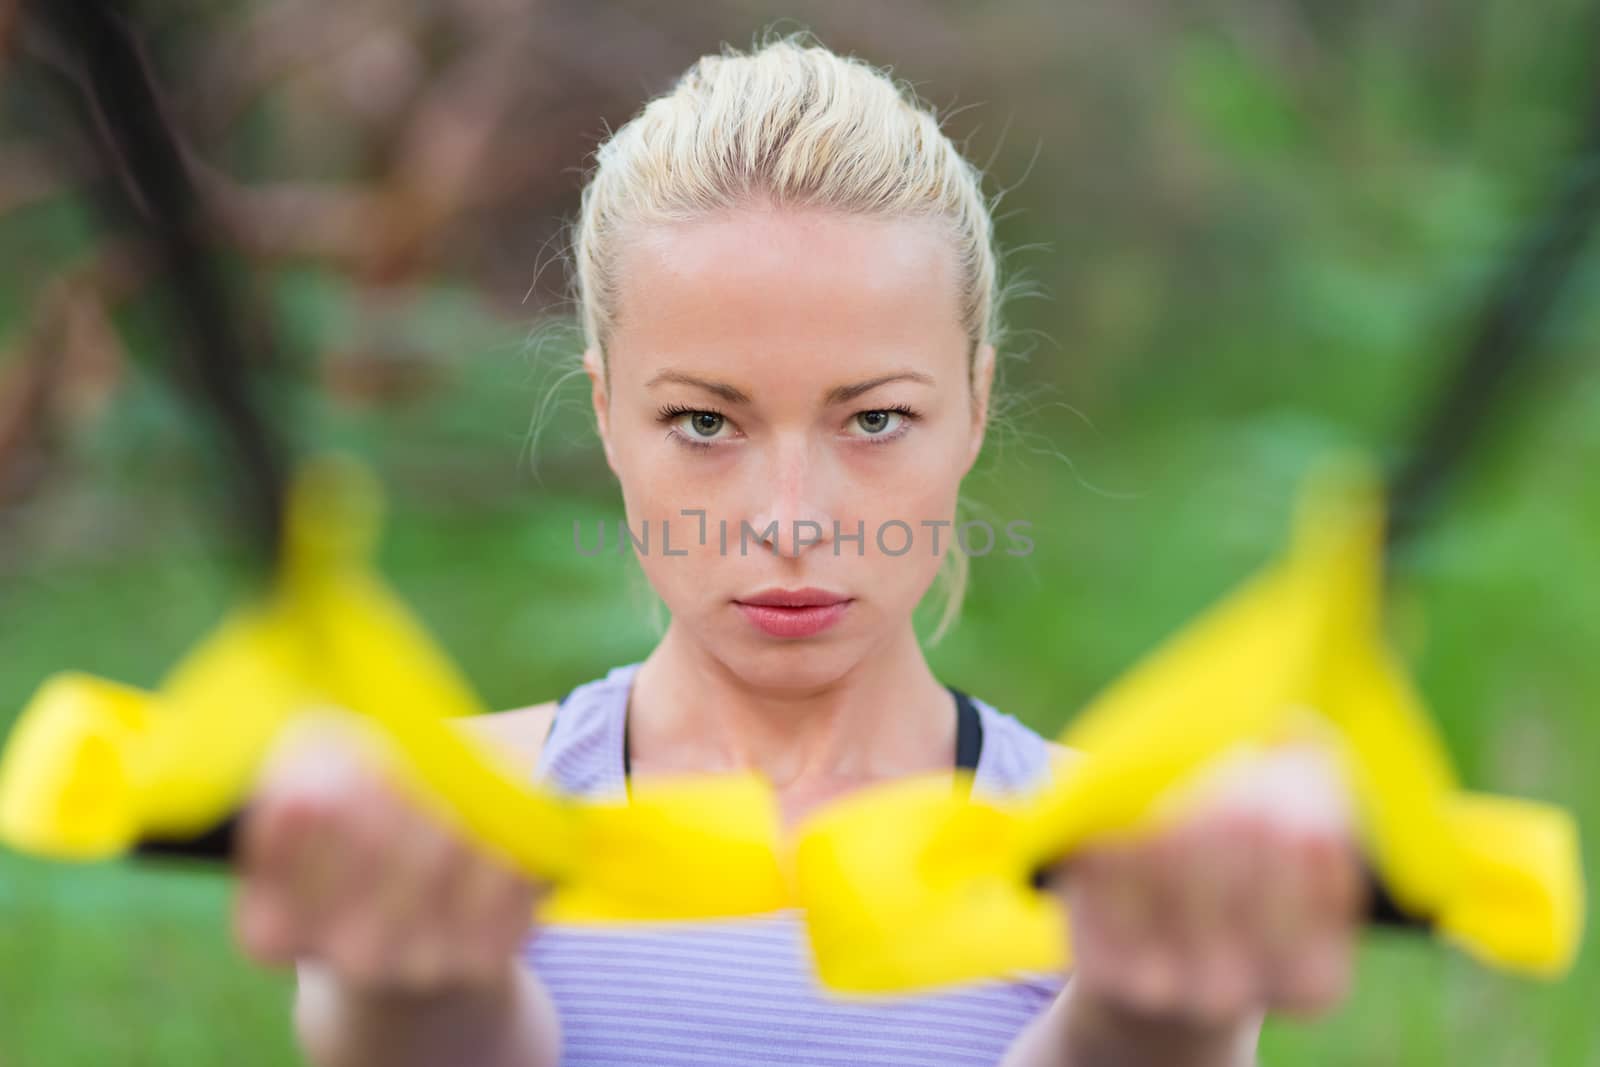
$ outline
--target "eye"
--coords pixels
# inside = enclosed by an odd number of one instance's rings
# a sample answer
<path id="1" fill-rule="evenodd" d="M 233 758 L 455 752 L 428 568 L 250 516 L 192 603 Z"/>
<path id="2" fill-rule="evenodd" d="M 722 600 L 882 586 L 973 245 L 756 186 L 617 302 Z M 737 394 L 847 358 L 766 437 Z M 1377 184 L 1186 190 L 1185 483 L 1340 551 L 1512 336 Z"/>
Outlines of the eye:
<path id="1" fill-rule="evenodd" d="M 901 416 L 894 412 L 886 410 L 862 412 L 856 416 L 857 424 L 869 434 L 876 436 L 884 435 L 894 424 L 892 420 Z"/>
<path id="2" fill-rule="evenodd" d="M 725 421 L 724 416 L 714 412 L 705 411 L 690 413 L 687 417 L 687 422 L 690 429 L 695 435 L 709 438 L 714 437 Z"/>
<path id="3" fill-rule="evenodd" d="M 678 405 L 666 405 L 659 410 L 658 416 L 660 421 L 669 427 L 668 436 L 680 443 L 693 447 L 709 447 L 720 438 L 719 433 L 727 423 L 726 415 L 713 410 L 691 408 Z"/>
<path id="4" fill-rule="evenodd" d="M 909 408 L 899 405 L 886 408 L 863 411 L 852 416 L 853 423 L 863 431 L 859 436 L 877 443 L 895 439 L 903 435 L 908 430 L 908 424 L 916 419 L 916 414 Z"/>

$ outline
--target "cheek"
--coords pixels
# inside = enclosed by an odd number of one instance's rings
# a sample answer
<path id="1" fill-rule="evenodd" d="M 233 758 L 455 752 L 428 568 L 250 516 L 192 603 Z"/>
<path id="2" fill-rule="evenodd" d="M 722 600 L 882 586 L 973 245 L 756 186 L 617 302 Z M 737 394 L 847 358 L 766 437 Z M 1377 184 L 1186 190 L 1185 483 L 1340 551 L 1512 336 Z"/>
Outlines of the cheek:
<path id="1" fill-rule="evenodd" d="M 764 549 L 758 538 L 748 537 L 747 558 L 739 557 L 738 509 L 731 507 L 725 489 L 719 495 L 717 487 L 685 475 L 681 467 L 667 470 L 644 472 L 624 483 L 623 494 L 626 521 L 634 543 L 629 547 L 650 583 L 675 614 L 691 609 L 696 600 L 726 595 L 729 570 L 749 565 Z"/>
<path id="2" fill-rule="evenodd" d="M 728 477 L 706 477 L 703 465 L 679 463 L 675 464 L 650 464 L 630 473 L 621 490 L 629 528 L 641 539 L 648 527 L 650 562 L 659 561 L 679 570 L 705 569 L 724 555 L 738 556 L 739 520 L 747 514 L 738 492 Z M 726 554 L 719 549 L 723 541 L 728 545 Z M 757 546 L 752 537 L 751 550 Z"/>
<path id="3" fill-rule="evenodd" d="M 900 470 L 893 476 L 861 488 L 838 513 L 842 537 L 839 544 L 840 559 L 828 561 L 846 565 L 865 592 L 875 593 L 880 602 L 909 610 L 931 585 L 953 540 L 955 511 L 959 485 L 943 471 Z M 831 558 L 834 548 L 825 545 L 823 549 Z M 858 530 L 862 535 L 859 541 L 853 539 Z"/>
<path id="4" fill-rule="evenodd" d="M 870 532 L 876 527 L 897 522 L 909 525 L 915 531 L 917 543 L 931 539 L 924 522 L 953 521 L 960 484 L 955 472 L 961 469 L 941 450 L 924 449 L 916 453 L 881 457 L 869 455 L 848 467 L 850 487 L 840 501 L 839 516 L 853 527 L 855 520 L 865 520 L 869 532 L 868 552 L 878 551 Z M 895 549 L 900 542 L 885 533 L 885 542 L 889 549 Z M 947 536 L 941 536 L 939 543 L 941 551 Z"/>

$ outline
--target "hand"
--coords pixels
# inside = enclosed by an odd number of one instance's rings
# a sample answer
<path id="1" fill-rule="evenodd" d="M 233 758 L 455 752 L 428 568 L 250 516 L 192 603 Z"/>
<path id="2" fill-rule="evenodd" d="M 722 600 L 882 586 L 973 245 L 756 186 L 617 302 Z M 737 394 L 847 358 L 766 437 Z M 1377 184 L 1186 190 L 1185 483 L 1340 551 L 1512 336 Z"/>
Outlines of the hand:
<path id="1" fill-rule="evenodd" d="M 1223 1030 L 1249 1022 L 1266 1010 L 1308 1015 L 1326 1011 L 1342 999 L 1350 979 L 1355 935 L 1364 904 L 1365 882 L 1352 838 L 1346 791 L 1330 761 L 1316 750 L 1291 748 L 1232 769 L 1192 815 L 1146 839 L 1087 851 L 1057 869 L 1071 918 L 1076 995 L 1111 1017 Z"/>
<path id="2" fill-rule="evenodd" d="M 539 888 L 446 830 L 394 784 L 348 722 L 314 721 L 292 732 L 270 762 L 245 813 L 240 846 L 240 875 L 234 915 L 236 934 L 247 955 L 265 964 L 315 961 L 351 987 L 371 993 L 433 994 L 500 987 L 513 976 L 517 951 L 529 933 Z"/>

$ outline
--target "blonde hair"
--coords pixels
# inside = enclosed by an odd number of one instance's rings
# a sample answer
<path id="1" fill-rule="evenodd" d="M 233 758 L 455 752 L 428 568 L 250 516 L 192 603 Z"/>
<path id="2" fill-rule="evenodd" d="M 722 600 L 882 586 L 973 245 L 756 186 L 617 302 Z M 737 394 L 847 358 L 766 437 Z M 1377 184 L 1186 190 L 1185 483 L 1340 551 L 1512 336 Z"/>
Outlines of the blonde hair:
<path id="1" fill-rule="evenodd" d="M 686 221 L 759 202 L 887 218 L 925 218 L 945 226 L 958 267 L 961 321 L 972 344 L 968 367 L 980 343 L 999 344 L 1001 292 L 990 205 L 982 190 L 982 171 L 966 160 L 913 90 L 859 59 L 836 54 L 800 33 L 773 39 L 746 54 L 730 49 L 697 60 L 669 91 L 654 99 L 601 145 L 583 194 L 573 245 L 577 304 L 587 345 L 598 353 L 603 366 L 619 303 L 618 252 L 630 235 L 654 224 Z M 937 643 L 960 611 L 970 563 L 953 538 L 940 577 L 945 579 L 944 607 L 929 643 Z"/>

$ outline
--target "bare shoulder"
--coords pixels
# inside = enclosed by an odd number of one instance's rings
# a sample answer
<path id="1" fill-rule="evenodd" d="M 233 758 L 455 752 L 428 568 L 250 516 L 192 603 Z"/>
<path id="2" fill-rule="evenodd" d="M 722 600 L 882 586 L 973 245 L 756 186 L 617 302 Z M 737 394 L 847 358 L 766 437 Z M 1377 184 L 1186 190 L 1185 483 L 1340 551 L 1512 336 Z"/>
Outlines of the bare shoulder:
<path id="1" fill-rule="evenodd" d="M 461 728 L 485 742 L 512 761 L 513 765 L 531 774 L 537 764 L 557 708 L 557 702 L 553 700 L 522 708 L 475 716 L 459 720 Z"/>

